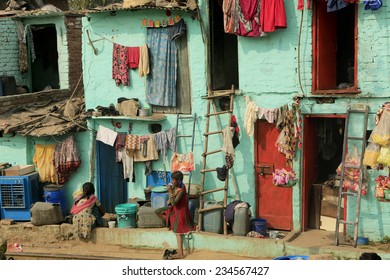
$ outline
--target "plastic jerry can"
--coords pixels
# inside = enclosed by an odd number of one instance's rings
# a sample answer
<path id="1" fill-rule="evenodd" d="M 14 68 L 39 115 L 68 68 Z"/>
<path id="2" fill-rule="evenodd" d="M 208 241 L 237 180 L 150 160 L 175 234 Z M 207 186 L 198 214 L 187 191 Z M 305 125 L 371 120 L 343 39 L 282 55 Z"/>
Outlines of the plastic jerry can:
<path id="1" fill-rule="evenodd" d="M 199 206 L 199 200 L 197 199 L 189 199 L 188 205 L 189 209 L 190 215 L 194 224 L 197 224 L 197 220 L 194 219 L 198 217 L 196 217 L 195 214 L 198 210 Z"/>
<path id="2" fill-rule="evenodd" d="M 221 234 L 223 231 L 223 208 L 219 208 L 221 209 L 217 209 L 209 211 L 204 212 L 203 217 L 203 230 L 207 232 L 217 233 Z M 204 204 L 204 208 L 207 208 L 220 205 L 224 205 L 223 204 L 222 202 L 212 201 L 205 201 Z"/>
<path id="3" fill-rule="evenodd" d="M 235 236 L 246 236 L 246 235 L 250 230 L 250 226 L 251 222 L 250 221 L 249 208 L 241 207 L 242 208 L 237 208 L 234 213 L 234 221 L 232 229 Z"/>

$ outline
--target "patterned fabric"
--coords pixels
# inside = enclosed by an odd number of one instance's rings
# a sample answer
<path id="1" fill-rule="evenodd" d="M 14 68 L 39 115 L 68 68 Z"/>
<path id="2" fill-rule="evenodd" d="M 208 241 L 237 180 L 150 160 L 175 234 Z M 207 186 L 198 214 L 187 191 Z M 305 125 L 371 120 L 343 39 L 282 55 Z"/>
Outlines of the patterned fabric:
<path id="1" fill-rule="evenodd" d="M 121 84 L 128 86 L 130 85 L 129 73 L 128 68 L 128 60 L 127 47 L 117 44 L 113 43 L 113 54 L 112 73 L 112 77 L 115 81 L 116 85 L 118 86 Z"/>
<path id="2" fill-rule="evenodd" d="M 73 224 L 77 226 L 78 235 L 81 237 L 86 238 L 90 238 L 92 228 L 96 225 L 97 217 L 98 219 L 97 214 L 96 208 L 101 205 L 99 201 L 96 198 L 96 202 L 91 205 L 90 205 L 75 215 L 73 217 Z M 88 200 L 85 198 L 75 202 L 75 204 L 79 206 L 86 202 Z"/>
<path id="3" fill-rule="evenodd" d="M 158 160 L 159 158 L 157 149 L 154 141 L 154 137 L 148 135 L 144 135 L 143 139 L 141 135 L 141 140 L 140 142 L 144 141 L 140 150 L 136 150 L 134 154 L 134 161 L 137 162 L 143 162 L 153 160 Z M 147 136 L 149 139 L 146 141 Z"/>
<path id="4" fill-rule="evenodd" d="M 238 18 L 238 27 L 234 30 L 237 35 L 254 37 L 258 37 L 264 35 L 264 33 L 260 24 L 260 15 L 261 15 L 260 11 L 261 1 L 257 0 L 243 1 L 237 0 L 236 7 L 236 11 Z"/>
<path id="5" fill-rule="evenodd" d="M 301 118 L 300 103 L 299 99 L 294 99 L 291 110 L 287 112 L 285 122 L 285 126 L 281 132 L 277 140 L 275 145 L 278 147 L 278 151 L 285 154 L 286 160 L 288 166 L 292 167 L 293 163 L 293 159 L 295 155 L 297 147 L 302 149 L 302 135 Z"/>
<path id="6" fill-rule="evenodd" d="M 224 0 L 223 3 L 222 10 L 223 8 L 224 20 L 224 29 L 225 33 L 229 33 L 234 34 L 236 29 L 235 30 L 236 20 L 236 0 Z"/>
<path id="7" fill-rule="evenodd" d="M 139 135 L 135 135 L 130 134 L 126 135 L 126 137 L 125 146 L 127 154 L 132 157 L 133 156 L 135 151 L 141 149 L 141 144 Z"/>
<path id="8" fill-rule="evenodd" d="M 174 152 L 171 159 L 170 164 L 170 168 L 171 172 L 180 171 L 183 173 L 187 173 L 193 171 L 195 168 L 194 160 L 192 151 L 187 154 L 181 154 Z"/>
<path id="9" fill-rule="evenodd" d="M 58 184 L 58 175 L 57 175 L 54 163 L 54 156 L 55 144 L 43 145 L 37 144 L 36 147 L 34 156 L 33 160 L 34 164 L 37 168 L 39 174 L 40 182 L 48 182 Z"/>
<path id="10" fill-rule="evenodd" d="M 146 100 L 149 104 L 161 106 L 176 106 L 176 92 L 177 70 L 178 61 L 177 57 L 178 51 L 176 44 L 174 40 L 183 34 L 185 30 L 185 25 L 183 20 L 172 26 L 164 28 L 147 28 L 147 40 L 149 48 L 150 72 L 146 80 Z"/>
<path id="11" fill-rule="evenodd" d="M 62 184 L 68 181 L 72 173 L 76 171 L 81 164 L 81 160 L 76 144 L 73 134 L 63 141 L 55 146 L 54 157 L 54 161 L 55 169 L 58 175 L 58 180 L 60 184 Z"/>

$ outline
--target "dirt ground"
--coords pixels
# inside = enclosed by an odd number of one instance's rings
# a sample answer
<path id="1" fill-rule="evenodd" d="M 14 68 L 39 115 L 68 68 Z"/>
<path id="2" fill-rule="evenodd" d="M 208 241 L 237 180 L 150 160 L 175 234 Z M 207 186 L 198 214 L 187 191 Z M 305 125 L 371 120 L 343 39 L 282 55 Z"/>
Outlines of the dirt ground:
<path id="1" fill-rule="evenodd" d="M 164 249 L 128 248 L 118 245 L 97 244 L 90 240 L 80 240 L 75 233 L 75 229 L 73 225 L 67 224 L 37 227 L 27 222 L 13 225 L 0 225 L 0 239 L 7 240 L 9 245 L 15 243 L 19 243 L 23 245 L 23 252 L 33 254 L 45 252 L 54 255 L 82 256 L 111 259 L 138 259 L 155 260 L 162 259 Z M 335 246 L 335 241 L 334 232 L 322 230 L 311 230 L 297 234 L 287 241 L 292 245 L 300 247 L 330 247 Z M 227 253 L 202 250 L 195 250 L 184 259 L 191 260 L 231 260 L 256 259 Z M 384 244 L 371 242 L 367 245 L 358 245 L 359 250 L 382 252 L 390 252 L 390 244 Z M 337 247 L 347 250 L 352 250 L 356 249 L 349 245 Z M 271 259 L 264 257 L 263 259 Z"/>
<path id="2" fill-rule="evenodd" d="M 76 235 L 74 226 L 66 223 L 59 226 L 49 226 L 37 227 L 28 222 L 7 226 L 0 226 L 0 239 L 8 240 L 8 247 L 16 243 L 22 244 L 24 256 L 25 255 L 36 255 L 35 259 L 51 259 L 46 257 L 39 257 L 39 254 L 46 253 L 53 256 L 53 258 L 57 256 L 64 259 L 78 256 L 91 258 L 116 259 L 134 259 L 157 260 L 162 259 L 164 249 L 131 248 L 119 245 L 97 244 L 90 240 L 80 240 Z M 227 253 L 202 250 L 195 250 L 188 255 L 185 259 L 190 260 L 230 260 L 255 259 Z M 22 255 L 14 259 L 24 259 Z M 48 230 L 54 234 L 46 234 Z M 26 259 L 30 259 L 26 256 Z"/>

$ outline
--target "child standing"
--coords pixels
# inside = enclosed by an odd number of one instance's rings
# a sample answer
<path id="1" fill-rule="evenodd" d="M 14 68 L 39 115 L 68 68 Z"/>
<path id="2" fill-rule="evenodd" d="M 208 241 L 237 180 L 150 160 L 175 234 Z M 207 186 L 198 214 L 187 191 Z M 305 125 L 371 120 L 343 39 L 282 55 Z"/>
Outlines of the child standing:
<path id="1" fill-rule="evenodd" d="M 182 240 L 183 242 L 183 234 L 196 230 L 194 225 L 189 211 L 187 198 L 185 185 L 183 183 L 183 175 L 181 171 L 177 171 L 172 173 L 171 177 L 172 179 L 172 184 L 167 186 L 168 192 L 169 192 L 168 207 L 160 208 L 156 210 L 156 214 L 161 218 L 165 220 L 169 228 L 176 234 L 178 249 L 176 254 L 170 256 L 175 259 L 179 259 L 184 257 Z"/>

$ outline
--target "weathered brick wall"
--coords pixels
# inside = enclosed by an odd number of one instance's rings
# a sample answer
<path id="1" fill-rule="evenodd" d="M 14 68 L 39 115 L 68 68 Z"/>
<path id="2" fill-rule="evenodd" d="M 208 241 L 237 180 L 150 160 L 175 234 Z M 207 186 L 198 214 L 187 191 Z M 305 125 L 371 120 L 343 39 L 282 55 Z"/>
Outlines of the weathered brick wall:
<path id="1" fill-rule="evenodd" d="M 78 91 L 83 89 L 83 81 L 81 76 L 82 74 L 82 48 L 81 37 L 82 33 L 81 29 L 82 25 L 80 16 L 67 16 L 65 19 L 65 24 L 67 29 L 68 39 L 69 63 L 69 89 L 72 93 L 81 77 L 80 83 L 78 86 Z"/>
<path id="2" fill-rule="evenodd" d="M 49 91 L 34 93 L 30 93 L 18 95 L 8 96 L 4 96 L 0 98 L 0 114 L 5 113 L 17 107 L 25 107 L 32 104 L 36 102 L 41 102 L 51 100 L 62 100 L 70 96 L 69 90 L 53 90 Z"/>
<path id="3" fill-rule="evenodd" d="M 25 75 L 21 74 L 19 70 L 19 51 L 17 33 L 17 28 L 15 23 L 13 19 L 7 18 L 0 18 L 0 76 L 6 75 L 9 76 L 14 76 L 17 84 L 26 84 L 27 80 Z"/>

